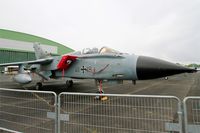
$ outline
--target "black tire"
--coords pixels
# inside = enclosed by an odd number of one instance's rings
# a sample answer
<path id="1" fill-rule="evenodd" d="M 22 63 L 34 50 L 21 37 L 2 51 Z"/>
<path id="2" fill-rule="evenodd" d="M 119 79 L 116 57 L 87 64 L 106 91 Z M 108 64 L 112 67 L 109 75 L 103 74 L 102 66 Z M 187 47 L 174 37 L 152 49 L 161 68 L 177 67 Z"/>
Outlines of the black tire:
<path id="1" fill-rule="evenodd" d="M 73 81 L 71 80 L 67 80 L 66 83 L 67 88 L 74 86 L 73 85 Z"/>
<path id="2" fill-rule="evenodd" d="M 69 87 L 72 87 L 73 85 L 73 81 L 71 80 L 69 80 Z"/>
<path id="3" fill-rule="evenodd" d="M 35 89 L 37 90 L 41 90 L 42 88 L 42 84 L 43 83 L 40 82 L 36 83 Z"/>

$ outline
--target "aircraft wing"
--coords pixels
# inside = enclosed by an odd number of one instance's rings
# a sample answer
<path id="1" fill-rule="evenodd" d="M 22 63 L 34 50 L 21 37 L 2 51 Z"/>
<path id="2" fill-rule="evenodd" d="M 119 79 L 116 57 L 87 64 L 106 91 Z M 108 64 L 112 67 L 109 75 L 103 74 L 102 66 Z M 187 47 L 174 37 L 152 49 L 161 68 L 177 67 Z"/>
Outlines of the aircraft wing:
<path id="1" fill-rule="evenodd" d="M 0 66 L 8 66 L 17 65 L 21 65 L 24 64 L 22 65 L 33 64 L 48 64 L 52 62 L 53 60 L 53 58 L 46 58 L 44 59 L 40 59 L 31 61 L 17 62 L 8 63 L 0 64 Z"/>

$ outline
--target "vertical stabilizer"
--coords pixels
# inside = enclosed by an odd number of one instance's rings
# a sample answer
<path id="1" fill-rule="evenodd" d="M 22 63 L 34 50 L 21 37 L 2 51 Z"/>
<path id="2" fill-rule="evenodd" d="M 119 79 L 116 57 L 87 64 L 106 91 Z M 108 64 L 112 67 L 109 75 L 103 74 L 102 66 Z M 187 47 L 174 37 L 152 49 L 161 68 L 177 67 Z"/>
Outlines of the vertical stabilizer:
<path id="1" fill-rule="evenodd" d="M 33 47 L 35 52 L 35 55 L 36 59 L 41 59 L 46 58 L 51 55 L 49 53 L 48 54 L 46 50 L 45 52 L 41 47 L 39 43 L 34 43 Z"/>

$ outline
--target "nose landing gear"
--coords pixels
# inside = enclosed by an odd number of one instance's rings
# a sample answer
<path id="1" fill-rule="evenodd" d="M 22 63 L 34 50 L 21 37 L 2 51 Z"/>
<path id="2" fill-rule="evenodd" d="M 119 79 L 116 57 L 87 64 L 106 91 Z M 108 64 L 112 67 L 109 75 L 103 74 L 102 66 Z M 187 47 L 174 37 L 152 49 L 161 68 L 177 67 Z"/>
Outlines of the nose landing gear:
<path id="1" fill-rule="evenodd" d="M 96 81 L 96 85 L 98 89 L 98 92 L 97 93 L 101 94 L 96 96 L 95 97 L 96 100 L 100 100 L 103 101 L 108 100 L 108 97 L 103 95 L 104 93 L 103 89 L 102 88 L 102 80 L 96 80 L 95 83 Z M 98 85 L 99 82 L 99 87 Z"/>

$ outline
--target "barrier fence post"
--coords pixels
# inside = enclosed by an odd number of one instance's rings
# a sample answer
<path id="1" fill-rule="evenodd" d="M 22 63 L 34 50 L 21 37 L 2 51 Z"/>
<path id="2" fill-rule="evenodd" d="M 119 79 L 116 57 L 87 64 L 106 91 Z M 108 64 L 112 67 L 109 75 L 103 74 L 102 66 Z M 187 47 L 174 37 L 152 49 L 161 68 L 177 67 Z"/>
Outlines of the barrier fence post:
<path id="1" fill-rule="evenodd" d="M 58 133 L 61 133 L 61 129 L 60 120 L 60 116 L 61 106 L 60 108 L 61 104 L 60 95 L 59 93 L 58 100 L 58 122 L 57 120 L 58 124 Z"/>

